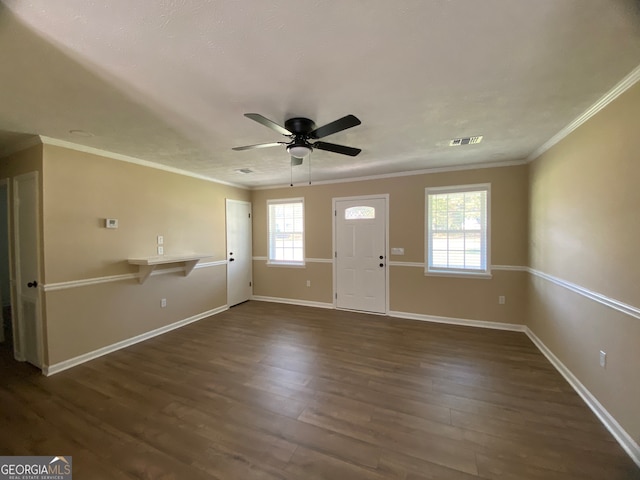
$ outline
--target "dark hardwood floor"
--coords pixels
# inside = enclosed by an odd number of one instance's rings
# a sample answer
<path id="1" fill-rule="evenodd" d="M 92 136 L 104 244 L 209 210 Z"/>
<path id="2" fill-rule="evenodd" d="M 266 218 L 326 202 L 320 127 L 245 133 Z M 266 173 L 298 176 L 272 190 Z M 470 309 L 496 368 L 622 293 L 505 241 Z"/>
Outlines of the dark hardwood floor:
<path id="1" fill-rule="evenodd" d="M 72 455 L 75 479 L 392 479 L 414 480 L 481 479 L 638 479 L 640 471 L 567 383 L 523 333 L 425 323 L 338 311 L 256 302 L 249 302 L 212 317 L 47 378 L 28 365 L 15 363 L 6 352 L 0 355 L 2 382 L 0 390 L 0 453 L 6 455 Z"/>

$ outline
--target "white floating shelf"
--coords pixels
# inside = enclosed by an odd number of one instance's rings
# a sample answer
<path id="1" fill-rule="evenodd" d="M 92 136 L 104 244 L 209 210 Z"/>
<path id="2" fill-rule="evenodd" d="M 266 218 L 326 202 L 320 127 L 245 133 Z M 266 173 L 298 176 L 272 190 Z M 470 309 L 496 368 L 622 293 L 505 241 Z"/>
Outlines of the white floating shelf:
<path id="1" fill-rule="evenodd" d="M 139 270 L 139 283 L 144 283 L 158 265 L 177 264 L 182 264 L 184 268 L 184 276 L 189 275 L 199 261 L 202 259 L 211 257 L 213 255 L 204 255 L 188 254 L 190 255 L 158 256 L 140 258 L 128 259 L 128 263 L 132 265 L 137 265 Z"/>

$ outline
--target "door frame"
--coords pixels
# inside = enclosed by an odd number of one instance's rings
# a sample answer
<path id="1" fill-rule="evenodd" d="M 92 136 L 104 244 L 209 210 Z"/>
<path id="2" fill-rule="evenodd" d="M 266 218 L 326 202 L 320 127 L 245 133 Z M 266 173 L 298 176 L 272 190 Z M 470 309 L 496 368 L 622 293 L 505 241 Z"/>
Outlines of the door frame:
<path id="1" fill-rule="evenodd" d="M 385 272 L 385 313 L 367 312 L 362 312 L 374 315 L 388 315 L 390 310 L 390 296 L 389 273 L 389 229 L 390 195 L 388 194 L 380 194 L 364 195 L 345 197 L 336 197 L 332 198 L 332 209 L 334 212 L 334 218 L 332 224 L 332 253 L 333 289 L 332 300 L 334 309 L 345 310 L 337 307 L 337 237 L 336 239 L 337 231 L 336 225 L 337 219 L 337 202 L 342 201 L 352 201 L 377 199 L 381 199 L 385 201 Z"/>
<path id="2" fill-rule="evenodd" d="M 230 293 L 229 282 L 230 277 L 229 273 L 230 263 L 228 258 L 229 256 L 228 233 L 228 207 L 229 203 L 233 203 L 247 205 L 249 212 L 250 237 L 251 251 L 249 257 L 250 294 L 249 301 L 253 295 L 253 219 L 252 202 L 227 198 L 225 200 L 225 252 L 226 274 L 227 282 L 226 286 L 227 290 L 227 295 L 226 302 L 229 307 L 229 291 Z"/>
<path id="3" fill-rule="evenodd" d="M 19 291 L 22 287 L 22 281 L 20 267 L 19 205 L 18 200 L 19 189 L 18 184 L 20 180 L 34 177 L 36 182 L 35 197 L 35 203 L 37 207 L 35 223 L 37 280 L 39 284 L 36 288 L 37 303 L 35 308 L 36 322 L 35 328 L 36 334 L 36 347 L 38 351 L 39 363 L 38 368 L 43 369 L 45 364 L 44 355 L 44 331 L 42 319 L 42 292 L 41 269 L 41 232 L 40 217 L 41 213 L 40 194 L 40 176 L 38 171 L 33 171 L 13 177 L 12 182 L 13 216 L 12 228 L 13 232 L 12 238 L 14 243 L 11 258 L 13 285 L 12 292 L 12 321 L 14 327 L 19 327 L 19 331 L 14 328 L 14 357 L 19 361 L 26 361 L 25 353 L 24 319 L 22 309 L 22 303 L 19 297 Z"/>
<path id="4" fill-rule="evenodd" d="M 12 311 L 14 309 L 13 286 L 13 268 L 11 251 L 12 253 L 11 216 L 11 192 L 10 183 L 8 178 L 0 179 L 0 188 L 5 187 L 5 198 L 7 225 L 6 224 L 7 233 L 7 237 L 5 240 L 7 244 L 7 251 L 9 271 L 9 298 L 5 300 L 0 293 L 0 315 L 2 332 L 0 332 L 0 337 L 3 341 L 7 341 L 4 337 L 4 326 L 5 322 L 4 313 L 4 301 L 8 300 Z M 12 314 L 12 331 L 15 332 L 15 315 Z M 15 338 L 13 338 L 11 347 L 14 351 L 14 358 L 15 356 Z"/>

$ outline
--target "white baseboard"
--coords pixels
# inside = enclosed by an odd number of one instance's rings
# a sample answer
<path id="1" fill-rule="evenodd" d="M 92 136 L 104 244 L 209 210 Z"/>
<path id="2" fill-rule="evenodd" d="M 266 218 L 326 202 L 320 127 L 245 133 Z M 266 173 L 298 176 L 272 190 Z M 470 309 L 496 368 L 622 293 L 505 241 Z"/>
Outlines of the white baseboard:
<path id="1" fill-rule="evenodd" d="M 312 307 L 329 309 L 333 309 L 334 307 L 333 303 L 328 303 L 311 301 L 295 299 L 265 296 L 253 295 L 250 300 L 287 304 Z"/>
<path id="2" fill-rule="evenodd" d="M 607 410 L 600 403 L 597 399 L 526 325 L 436 316 L 406 312 L 394 311 L 389 311 L 389 316 L 398 318 L 483 328 L 524 332 L 541 352 L 568 382 L 618 442 L 635 463 L 640 467 L 640 447 Z M 202 319 L 228 310 L 228 306 L 224 305 L 177 322 L 73 358 L 44 368 L 43 372 L 47 377 L 107 354 L 165 333 Z M 250 300 L 279 303 L 329 309 L 333 309 L 334 305 L 330 303 L 254 295 Z"/>
<path id="3" fill-rule="evenodd" d="M 579 380 L 551 351 L 527 326 L 525 333 L 542 353 L 567 381 L 609 431 L 635 463 L 640 468 L 640 447 L 634 440 L 602 405 L 597 399 Z"/>
<path id="4" fill-rule="evenodd" d="M 524 332 L 534 344 L 578 394 L 599 419 L 634 462 L 640 467 L 640 446 L 634 440 L 596 398 L 578 379 L 527 326 L 518 324 L 504 324 L 504 323 L 442 317 L 411 313 L 390 311 L 389 315 L 394 317 L 417 320 L 494 329 L 518 331 Z"/>
<path id="5" fill-rule="evenodd" d="M 44 367 L 43 370 L 44 375 L 49 376 L 63 371 L 86 362 L 121 349 L 163 334 L 173 330 L 208 317 L 222 312 L 228 310 L 228 305 L 223 306 L 207 311 L 201 313 L 162 327 L 116 343 L 58 363 Z"/>
<path id="6" fill-rule="evenodd" d="M 393 317 L 414 320 L 466 326 L 493 329 L 524 332 L 526 328 L 526 325 L 517 324 L 496 322 L 448 317 L 444 317 L 429 315 L 397 311 L 389 311 L 388 315 Z"/>

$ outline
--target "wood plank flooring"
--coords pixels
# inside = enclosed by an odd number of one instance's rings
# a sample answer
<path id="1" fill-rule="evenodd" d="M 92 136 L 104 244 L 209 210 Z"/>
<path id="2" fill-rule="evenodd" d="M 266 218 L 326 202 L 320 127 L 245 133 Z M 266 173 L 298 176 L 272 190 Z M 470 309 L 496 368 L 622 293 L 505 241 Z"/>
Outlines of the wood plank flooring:
<path id="1" fill-rule="evenodd" d="M 47 378 L 27 365 L 15 363 L 5 354 L 0 357 L 0 453 L 6 455 L 72 455 L 75 479 L 398 479 L 402 480 L 555 479 L 639 479 L 640 471 L 581 400 L 523 333 L 434 324 L 346 312 L 250 301 L 220 314 Z"/>

